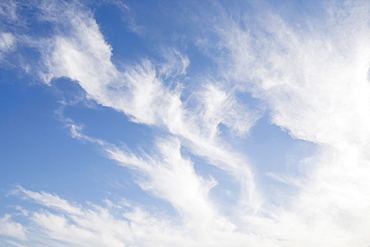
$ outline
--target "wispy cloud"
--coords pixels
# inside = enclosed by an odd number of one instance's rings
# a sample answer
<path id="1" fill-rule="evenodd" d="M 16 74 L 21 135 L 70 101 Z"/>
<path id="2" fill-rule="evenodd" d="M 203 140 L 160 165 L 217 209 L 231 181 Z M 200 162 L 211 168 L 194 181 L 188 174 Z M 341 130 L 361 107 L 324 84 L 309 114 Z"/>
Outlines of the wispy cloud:
<path id="1" fill-rule="evenodd" d="M 49 241 L 55 246 L 203 246 L 357 246 L 367 246 L 370 240 L 366 231 L 370 226 L 370 183 L 366 176 L 370 174 L 368 149 L 370 145 L 370 116 L 370 88 L 369 84 L 370 48 L 368 15 L 370 7 L 366 1 L 350 2 L 333 2 L 321 7 L 327 11 L 318 17 L 307 14 L 305 25 L 293 25 L 266 4 L 263 8 L 250 5 L 261 14 L 248 18 L 221 11 L 210 28 L 209 19 L 203 23 L 197 19 L 202 34 L 213 33 L 214 42 L 194 40 L 195 45 L 212 48 L 204 52 L 217 66 L 215 74 L 196 77 L 205 79 L 185 94 L 187 85 L 187 72 L 192 62 L 185 52 L 172 48 L 164 49 L 163 62 L 159 63 L 154 59 L 143 59 L 139 64 L 118 66 L 110 60 L 114 51 L 106 41 L 91 13 L 79 4 L 54 1 L 39 3 L 40 20 L 51 23 L 56 29 L 40 43 L 31 43 L 41 54 L 42 70 L 38 71 L 45 83 L 53 87 L 53 79 L 67 77 L 79 84 L 88 98 L 128 116 L 130 121 L 162 130 L 150 150 L 138 151 L 116 146 L 102 139 L 84 134 L 80 126 L 60 112 L 60 118 L 69 127 L 72 137 L 94 143 L 104 150 L 108 157 L 137 174 L 136 183 L 149 195 L 168 202 L 178 214 L 170 217 L 166 212 L 154 213 L 126 202 L 108 203 L 104 206 L 91 204 L 87 206 L 75 205 L 53 194 L 32 191 L 19 187 L 14 192 L 26 200 L 30 200 L 42 206 L 40 210 L 31 211 L 25 216 L 31 223 L 26 227 L 30 233 L 38 233 L 31 240 L 39 243 Z M 297 188 L 294 194 L 281 190 L 285 202 L 275 206 L 267 200 L 255 177 L 259 171 L 249 160 L 248 154 L 241 153 L 232 138 L 246 138 L 263 113 L 241 99 L 237 93 L 246 93 L 265 103 L 272 124 L 279 126 L 294 138 L 311 142 L 317 146 L 317 152 L 296 165 L 300 173 L 270 174 L 278 180 Z M 221 199 L 214 196 L 213 189 L 223 185 L 210 173 L 207 177 L 197 173 L 197 163 L 184 154 L 184 150 L 216 167 L 238 187 L 233 204 L 226 210 Z M 23 226 L 12 221 L 10 215 L 5 215 L 0 234 L 25 240 L 26 236 Z M 0 48 L 9 49 L 13 46 L 15 34 L 0 35 Z"/>
<path id="2" fill-rule="evenodd" d="M 343 142 L 363 142 L 368 141 L 368 130 L 365 126 L 369 119 L 363 114 L 369 106 L 368 87 L 369 49 L 368 42 L 370 37 L 366 34 L 369 29 L 367 21 L 368 3 L 361 2 L 355 3 L 348 2 L 332 4 L 325 15 L 326 21 L 322 22 L 322 16 L 311 17 L 308 27 L 292 26 L 281 17 L 269 11 L 265 13 L 270 15 L 262 21 L 258 31 L 252 32 L 242 27 L 237 21 L 241 21 L 246 27 L 249 23 L 245 20 L 234 21 L 219 32 L 221 36 L 221 45 L 225 47 L 229 55 L 225 62 L 230 64 L 225 70 L 226 77 L 235 80 L 240 81 L 241 87 L 253 93 L 255 97 L 262 98 L 270 103 L 274 123 L 285 128 L 296 138 L 324 144 L 339 145 Z M 341 12 L 344 4 L 346 11 Z"/>
<path id="3" fill-rule="evenodd" d="M 46 207 L 46 209 L 38 212 L 33 212 L 30 218 L 35 225 L 31 230 L 38 232 L 43 232 L 42 237 L 35 240 L 41 243 L 52 240 L 50 243 L 56 246 L 65 246 L 72 244 L 79 246 L 124 246 L 129 245 L 150 246 L 154 244 L 161 246 L 206 246 L 210 245 L 215 246 L 223 246 L 224 239 L 220 242 L 220 235 L 229 236 L 231 241 L 232 234 L 225 232 L 230 231 L 230 225 L 216 219 L 208 218 L 213 222 L 202 222 L 209 224 L 189 225 L 189 222 L 181 223 L 168 219 L 164 216 L 159 215 L 155 216 L 150 214 L 139 207 L 135 207 L 126 203 L 115 204 L 111 202 L 105 207 L 94 205 L 89 207 L 73 206 L 57 196 L 43 192 L 39 193 L 26 190 L 22 188 L 18 188 L 15 192 L 21 194 L 25 199 L 29 199 Z M 199 208 L 186 207 L 185 211 L 191 209 L 195 212 L 203 209 Z M 210 211 L 204 211 L 205 215 L 196 216 L 203 218 L 210 214 Z M 184 193 L 184 200 L 191 199 Z M 184 187 L 177 186 L 181 191 Z M 196 202 L 189 202 L 193 204 L 199 204 Z"/>
<path id="4" fill-rule="evenodd" d="M 50 78 L 65 76 L 77 81 L 87 93 L 89 97 L 95 100 L 100 104 L 122 112 L 131 117 L 132 121 L 143 124 L 165 128 L 169 133 L 180 137 L 189 148 L 198 155 L 203 156 L 213 164 L 234 174 L 248 179 L 250 193 L 257 193 L 253 184 L 253 175 L 248 163 L 242 156 L 232 151 L 217 137 L 219 124 L 224 124 L 232 129 L 235 133 L 242 134 L 246 133 L 257 119 L 258 115 L 251 111 L 245 106 L 241 106 L 232 94 L 223 91 L 214 84 L 210 84 L 200 89 L 199 93 L 194 98 L 196 107 L 187 106 L 181 99 L 181 87 L 170 88 L 164 84 L 162 76 L 156 69 L 152 62 L 146 60 L 135 66 L 127 66 L 123 71 L 119 71 L 112 63 L 110 59 L 112 54 L 110 46 L 105 42 L 96 23 L 88 14 L 78 12 L 70 14 L 67 19 L 71 20 L 70 27 L 74 31 L 72 36 L 56 36 L 52 45 L 43 56 L 49 72 L 45 78 Z M 186 59 L 177 53 L 183 65 L 182 69 L 171 72 L 172 76 L 175 71 L 180 74 L 184 73 L 188 63 Z M 160 64 L 159 71 L 169 67 Z M 168 77 L 167 68 L 164 75 Z M 171 59 L 168 64 L 173 64 Z"/>
<path id="5" fill-rule="evenodd" d="M 325 14 L 326 22 L 322 21 L 322 16 L 312 18 L 306 27 L 290 25 L 281 17 L 268 10 L 269 16 L 260 22 L 259 30 L 253 31 L 247 28 L 249 23 L 247 19 L 234 20 L 219 31 L 221 46 L 227 51 L 228 57 L 222 63 L 227 65 L 223 71 L 225 77 L 238 82 L 239 87 L 268 102 L 272 113 L 272 122 L 284 128 L 292 137 L 316 143 L 319 147 L 317 154 L 304 163 L 305 167 L 299 184 L 300 190 L 291 203 L 291 208 L 275 215 L 281 227 L 276 236 L 285 239 L 293 246 L 308 243 L 308 245 L 342 246 L 353 245 L 366 246 L 365 233 L 352 234 L 350 228 L 368 229 L 367 219 L 369 204 L 369 193 L 362 189 L 369 186 L 368 181 L 358 173 L 366 174 L 370 172 L 364 164 L 369 163 L 367 151 L 369 144 L 369 119 L 368 114 L 370 105 L 368 72 L 370 65 L 368 12 L 370 5 L 365 2 L 339 2 L 330 4 Z M 269 229 L 264 224 L 263 229 Z M 299 227 L 294 230 L 292 226 Z"/>
<path id="6" fill-rule="evenodd" d="M 26 231 L 24 227 L 19 223 L 14 222 L 11 218 L 11 215 L 7 214 L 4 217 L 0 218 L 0 235 L 15 238 L 21 240 L 25 240 L 26 238 Z"/>

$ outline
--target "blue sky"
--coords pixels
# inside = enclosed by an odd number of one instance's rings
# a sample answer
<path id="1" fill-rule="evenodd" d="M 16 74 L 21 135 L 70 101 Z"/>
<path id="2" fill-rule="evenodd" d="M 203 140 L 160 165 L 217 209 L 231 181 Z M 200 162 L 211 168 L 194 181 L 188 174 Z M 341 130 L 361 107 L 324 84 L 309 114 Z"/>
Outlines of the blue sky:
<path id="1" fill-rule="evenodd" d="M 236 246 L 327 246 L 350 246 L 369 247 L 370 211 L 369 149 L 370 145 L 369 19 L 370 5 L 368 1 L 160 1 L 16 1 L 0 1 L 0 246 L 7 246 Z"/>

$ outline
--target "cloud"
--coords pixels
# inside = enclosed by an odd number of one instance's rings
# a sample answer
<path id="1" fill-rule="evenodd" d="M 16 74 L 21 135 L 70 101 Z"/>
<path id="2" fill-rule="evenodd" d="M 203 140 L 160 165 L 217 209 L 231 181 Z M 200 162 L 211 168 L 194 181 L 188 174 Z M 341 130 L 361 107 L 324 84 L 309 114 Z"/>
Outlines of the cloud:
<path id="1" fill-rule="evenodd" d="M 124 246 L 119 239 L 118 233 L 121 232 L 125 234 L 121 237 L 128 237 L 126 228 L 129 227 L 124 223 L 120 224 L 110 216 L 108 212 L 101 208 L 90 209 L 83 209 L 78 206 L 74 206 L 55 195 L 43 192 L 40 193 L 29 191 L 20 187 L 13 192 L 21 195 L 26 199 L 30 199 L 54 211 L 54 213 L 44 210 L 37 212 L 32 212 L 30 219 L 34 224 L 32 230 L 36 232 L 35 236 L 38 236 L 40 232 L 44 233 L 35 241 L 43 241 L 52 240 L 52 244 L 56 246 L 66 246 L 65 243 L 73 244 L 77 246 Z M 61 240 L 64 244 L 60 244 Z"/>
<path id="2" fill-rule="evenodd" d="M 11 215 L 7 214 L 4 217 L 0 218 L 0 235 L 15 238 L 21 240 L 26 240 L 26 231 L 24 227 L 20 224 L 15 222 L 11 219 Z"/>
<path id="3" fill-rule="evenodd" d="M 7 32 L 2 32 L 0 31 L 0 62 L 4 62 L 2 61 L 1 60 L 5 60 L 4 58 L 6 54 L 10 52 L 15 49 L 16 41 L 16 39 L 11 33 Z"/>
<path id="4" fill-rule="evenodd" d="M 222 43 L 228 52 L 230 60 L 226 60 L 231 65 L 224 71 L 227 77 L 233 80 L 240 81 L 240 86 L 249 91 L 256 97 L 261 98 L 270 103 L 270 107 L 272 111 L 272 122 L 288 130 L 293 137 L 317 143 L 333 145 L 346 145 L 342 142 L 361 143 L 368 142 L 369 132 L 366 127 L 369 120 L 363 113 L 369 110 L 370 104 L 368 95 L 369 87 L 367 75 L 369 67 L 369 36 L 364 34 L 369 30 L 366 14 L 370 5 L 362 1 L 355 3 L 343 2 L 346 9 L 345 13 L 340 11 L 341 3 L 331 5 L 325 17 L 327 21 L 323 23 L 321 17 L 311 18 L 308 27 L 292 26 L 279 16 L 268 11 L 270 17 L 261 22 L 260 29 L 252 33 L 240 26 L 236 21 L 227 26 L 227 30 L 221 28 Z"/>
<path id="5" fill-rule="evenodd" d="M 11 49 L 14 45 L 15 44 L 15 40 L 14 36 L 10 33 L 0 33 L 0 50 L 3 51 L 7 51 Z"/>
<path id="6" fill-rule="evenodd" d="M 183 75 L 186 75 L 188 66 L 189 66 L 190 62 L 188 57 L 183 55 L 178 51 L 169 49 L 163 52 L 163 54 L 167 61 L 159 67 L 158 72 L 159 70 L 159 74 L 161 74 L 164 79 Z"/>
<path id="7" fill-rule="evenodd" d="M 160 215 L 154 216 L 143 210 L 139 207 L 132 206 L 126 203 L 115 204 L 111 202 L 105 207 L 103 207 L 91 204 L 90 207 L 74 206 L 69 204 L 65 204 L 65 200 L 61 199 L 57 196 L 43 192 L 39 193 L 26 190 L 22 188 L 18 188 L 16 192 L 22 195 L 27 199 L 33 200 L 47 208 L 36 212 L 32 212 L 30 218 L 34 224 L 32 231 L 38 233 L 43 232 L 42 236 L 33 239 L 39 243 L 48 243 L 54 246 L 68 246 L 72 244 L 76 246 L 150 246 L 154 245 L 163 246 L 222 246 L 225 240 L 219 237 L 229 230 L 223 221 L 216 225 L 208 225 L 205 232 L 196 232 L 193 224 L 192 226 L 187 225 L 183 226 Z M 229 232 L 226 236 L 231 239 L 233 236 Z M 208 232 L 212 229 L 219 229 L 215 232 Z M 198 231 L 201 226 L 197 226 Z M 198 210 L 196 207 L 192 210 Z"/>
<path id="8" fill-rule="evenodd" d="M 11 246 L 22 247 L 27 247 L 25 245 L 19 244 L 13 241 L 7 240 L 7 243 L 13 245 Z"/>
<path id="9" fill-rule="evenodd" d="M 152 193 L 157 197 L 169 201 L 173 207 L 177 209 L 187 223 L 191 224 L 193 229 L 196 229 L 204 223 L 213 222 L 213 219 L 217 219 L 215 210 L 208 200 L 208 194 L 211 188 L 217 184 L 214 180 L 206 180 L 195 173 L 193 165 L 190 161 L 183 158 L 180 152 L 180 141 L 175 139 L 173 140 L 162 140 L 157 143 L 158 152 L 160 156 L 156 159 L 157 154 L 151 155 L 147 155 L 147 159 L 137 157 L 132 154 L 125 154 L 123 151 L 107 150 L 110 154 L 111 158 L 120 162 L 120 164 L 127 166 L 135 170 L 138 170 L 140 175 L 143 179 L 140 179 L 139 184 L 143 189 Z"/>
<path id="10" fill-rule="evenodd" d="M 368 174 L 370 174 L 368 149 L 370 145 L 369 118 L 370 103 L 369 68 L 370 58 L 368 12 L 370 7 L 367 2 L 333 2 L 325 6 L 326 12 L 318 17 L 305 14 L 307 24 L 293 25 L 271 9 L 263 9 L 253 6 L 263 18 L 256 15 L 252 18 L 229 16 L 226 11 L 219 14 L 209 32 L 217 36 L 213 43 L 201 43 L 212 48 L 205 52 L 218 66 L 214 76 L 202 76 L 203 80 L 188 94 L 184 93 L 186 87 L 185 78 L 192 62 L 186 54 L 170 47 L 163 56 L 166 63 L 159 63 L 154 59 L 143 59 L 139 64 L 116 66 L 111 59 L 114 50 L 105 40 L 92 14 L 77 3 L 52 2 L 39 4 L 41 19 L 56 27 L 44 43 L 33 43 L 40 51 L 44 68 L 40 73 L 45 83 L 52 86 L 54 78 L 67 77 L 79 84 L 86 93 L 87 98 L 127 115 L 133 122 L 162 130 L 161 136 L 149 151 L 137 151 L 115 146 L 102 139 L 83 134 L 82 127 L 60 113 L 60 118 L 69 127 L 72 137 L 93 143 L 101 147 L 110 159 L 114 160 L 121 166 L 128 167 L 137 177 L 136 181 L 149 195 L 167 201 L 178 213 L 171 217 L 166 212 L 154 213 L 125 202 L 113 203 L 103 206 L 91 204 L 87 206 L 77 205 L 50 193 L 29 191 L 19 186 L 14 192 L 23 198 L 40 204 L 42 209 L 33 211 L 26 218 L 33 223 L 26 228 L 37 234 L 33 241 L 50 241 L 55 246 L 210 246 L 355 246 L 367 246 L 370 240 L 368 236 L 370 199 Z M 253 167 L 246 154 L 238 153 L 236 144 L 223 136 L 231 134 L 239 138 L 245 138 L 261 116 L 262 112 L 242 102 L 237 94 L 246 92 L 266 104 L 271 123 L 280 127 L 294 138 L 311 142 L 318 148 L 313 155 L 296 164 L 298 172 L 270 175 L 298 189 L 293 193 L 288 190 L 280 189 L 281 196 L 275 205 L 266 200 L 255 177 L 259 167 Z M 222 184 L 211 175 L 203 177 L 196 172 L 197 164 L 184 154 L 184 150 L 221 170 L 222 176 L 229 177 L 238 188 L 234 193 L 236 198 L 228 209 L 222 206 L 222 199 L 214 196 L 213 191 Z M 13 222 L 8 215 L 1 219 L 5 226 L 0 233 L 25 240 L 23 225 Z M 0 36 L 5 48 L 12 45 L 12 33 Z M 208 19 L 206 24 L 199 22 L 200 30 L 210 28 Z"/>
<path id="11" fill-rule="evenodd" d="M 246 28 L 252 25 L 247 19 L 233 20 L 218 30 L 220 37 L 220 45 L 228 55 L 221 63 L 223 69 L 221 73 L 229 80 L 237 83 L 240 90 L 250 92 L 255 97 L 263 100 L 269 104 L 272 123 L 282 127 L 294 138 L 305 140 L 317 144 L 318 150 L 314 156 L 300 164 L 302 174 L 287 176 L 283 173 L 279 180 L 288 182 L 292 181 L 300 189 L 290 200 L 290 207 L 273 213 L 279 227 L 275 226 L 276 238 L 283 238 L 288 246 L 311 246 L 315 245 L 332 246 L 344 246 L 353 245 L 366 246 L 368 240 L 365 233 L 360 230 L 368 228 L 367 220 L 370 194 L 363 189 L 369 186 L 368 180 L 362 175 L 370 172 L 366 165 L 369 161 L 367 151 L 370 139 L 369 130 L 366 126 L 370 124 L 368 114 L 370 105 L 368 72 L 370 65 L 369 27 L 367 15 L 370 7 L 367 2 L 354 2 L 344 1 L 326 6 L 325 21 L 322 16 L 310 18 L 307 26 L 294 26 L 268 9 L 258 29 L 254 30 Z M 263 220 L 262 229 L 270 229 Z M 362 232 L 351 233 L 354 227 Z M 245 223 L 250 222 L 250 218 L 246 217 Z"/>
<path id="12" fill-rule="evenodd" d="M 141 64 L 127 66 L 119 71 L 111 61 L 112 49 L 105 41 L 96 23 L 89 14 L 72 7 L 65 14 L 65 19 L 69 20 L 68 26 L 70 31 L 66 34 L 60 34 L 55 36 L 50 47 L 43 52 L 43 59 L 48 71 L 43 77 L 46 83 L 50 83 L 51 79 L 65 76 L 74 80 L 86 91 L 87 97 L 104 106 L 110 107 L 129 116 L 131 120 L 137 123 L 163 128 L 170 134 L 180 137 L 184 145 L 190 148 L 195 154 L 203 157 L 211 163 L 237 177 L 246 181 L 246 185 L 251 196 L 247 196 L 250 206 L 257 208 L 261 200 L 254 184 L 253 173 L 246 158 L 232 151 L 218 136 L 219 125 L 223 124 L 231 129 L 234 133 L 242 135 L 246 133 L 258 119 L 259 115 L 251 111 L 245 106 L 241 106 L 232 93 L 225 92 L 214 83 L 210 83 L 205 87 L 201 87 L 194 98 L 194 107 L 185 103 L 181 98 L 181 85 L 174 88 L 165 85 L 163 77 L 182 75 L 186 70 L 188 63 L 186 58 L 176 51 L 172 53 L 180 59 L 180 65 L 173 65 L 171 57 L 168 65 L 161 64 L 157 70 L 150 60 L 143 60 Z M 58 23 L 60 19 L 54 20 L 55 14 L 50 14 L 52 21 Z M 203 93 L 206 97 L 200 97 Z M 226 115 L 223 111 L 227 111 Z"/>
<path id="13" fill-rule="evenodd" d="M 17 14 L 17 10 L 18 4 L 14 1 L 9 1 L 11 2 L 4 3 L 0 3 L 0 17 L 6 21 L 12 21 L 16 20 L 18 16 Z"/>
<path id="14" fill-rule="evenodd" d="M 181 221 L 186 227 L 191 234 L 202 235 L 201 232 L 209 231 L 213 228 L 232 229 L 234 228 L 233 224 L 224 218 L 217 207 L 209 196 L 210 190 L 217 185 L 217 181 L 213 178 L 206 179 L 196 174 L 193 163 L 187 158 L 183 157 L 180 151 L 181 147 L 181 143 L 179 139 L 175 138 L 162 139 L 157 141 L 155 149 L 148 153 L 135 154 L 129 149 L 115 146 L 98 139 L 92 138 L 81 133 L 81 129 L 72 124 L 70 126 L 73 137 L 101 145 L 108 157 L 118 162 L 119 165 L 127 167 L 136 172 L 137 182 L 144 191 L 146 191 L 155 197 L 169 202 L 171 206 L 175 208 L 179 215 Z"/>

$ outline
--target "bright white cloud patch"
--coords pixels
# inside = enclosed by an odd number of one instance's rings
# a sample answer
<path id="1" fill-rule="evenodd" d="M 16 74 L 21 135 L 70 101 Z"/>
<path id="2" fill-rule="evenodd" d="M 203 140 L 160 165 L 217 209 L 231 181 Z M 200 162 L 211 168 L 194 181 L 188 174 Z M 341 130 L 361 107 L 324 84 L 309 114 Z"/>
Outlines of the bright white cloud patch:
<path id="1" fill-rule="evenodd" d="M 5 51 L 9 50 L 14 44 L 14 36 L 10 33 L 0 33 L 0 50 Z"/>
<path id="2" fill-rule="evenodd" d="M 14 238 L 22 240 L 25 240 L 26 238 L 25 230 L 23 226 L 21 224 L 14 222 L 9 214 L 6 215 L 0 219 L 0 235 L 4 236 L 8 236 Z"/>
<path id="3" fill-rule="evenodd" d="M 38 21 L 53 27 L 41 39 L 26 31 L 33 28 L 19 24 L 17 15 L 23 13 L 15 3 L 6 20 L 20 26 L 0 34 L 0 51 L 15 51 L 15 40 L 36 49 L 39 55 L 35 73 L 44 83 L 53 88 L 59 78 L 69 78 L 85 92 L 86 99 L 125 115 L 132 123 L 150 128 L 154 134 L 146 146 L 140 149 L 129 143 L 118 145 L 92 133 L 86 134 L 84 129 L 68 113 L 68 104 L 65 100 L 58 115 L 68 128 L 73 138 L 95 145 L 122 168 L 131 170 L 133 180 L 150 200 L 158 199 L 173 209 L 152 207 L 125 199 L 109 200 L 101 197 L 102 206 L 95 203 L 78 204 L 61 198 L 51 192 L 40 192 L 18 187 L 11 194 L 33 204 L 21 210 L 19 223 L 8 213 L 0 219 L 0 240 L 14 245 L 89 246 L 349 246 L 368 247 L 370 242 L 368 231 L 370 227 L 370 172 L 368 151 L 370 146 L 370 91 L 369 70 L 370 66 L 369 3 L 365 1 L 339 1 L 318 5 L 315 13 L 306 12 L 301 16 L 278 10 L 266 3 L 263 8 L 252 4 L 247 7 L 237 0 L 234 7 L 210 4 L 205 15 L 197 16 L 200 7 L 195 3 L 169 6 L 189 17 L 181 21 L 189 35 L 186 39 L 170 28 L 178 23 L 175 19 L 163 29 L 167 38 L 165 43 L 156 31 L 151 38 L 140 32 L 140 39 L 148 39 L 152 49 L 162 51 L 161 58 L 149 53 L 142 59 L 118 63 L 116 47 L 108 42 L 109 30 L 105 25 L 99 25 L 93 13 L 80 3 L 42 2 L 30 5 L 36 11 Z M 258 149 L 247 148 L 264 114 L 274 125 L 294 138 L 315 144 L 315 153 L 298 158 L 292 171 L 287 164 L 280 164 L 279 172 L 271 168 L 267 175 L 256 163 L 257 156 L 268 167 L 273 165 L 274 156 L 268 159 L 257 155 Z M 147 25 L 146 32 L 154 25 L 161 27 L 160 22 L 136 20 L 130 11 L 129 22 L 141 27 Z M 177 43 L 168 45 L 168 29 L 172 38 L 186 43 L 185 48 Z M 87 120 L 84 124 L 88 130 L 89 124 Z M 18 30 L 27 33 L 26 37 Z"/>

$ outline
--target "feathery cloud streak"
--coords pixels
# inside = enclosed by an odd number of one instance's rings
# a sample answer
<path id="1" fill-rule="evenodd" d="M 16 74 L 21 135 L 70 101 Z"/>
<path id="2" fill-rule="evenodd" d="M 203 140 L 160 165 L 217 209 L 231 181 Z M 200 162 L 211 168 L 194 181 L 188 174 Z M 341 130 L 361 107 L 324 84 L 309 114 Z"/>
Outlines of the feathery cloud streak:
<path id="1" fill-rule="evenodd" d="M 199 85 L 186 97 L 188 69 L 193 65 L 186 51 L 177 51 L 167 56 L 168 64 L 146 59 L 135 65 L 118 66 L 112 62 L 112 49 L 106 41 L 91 13 L 83 5 L 56 2 L 38 2 L 39 19 L 56 26 L 52 33 L 40 41 L 8 31 L 2 34 L 2 47 L 10 52 L 16 41 L 28 40 L 41 53 L 40 60 L 43 65 L 34 69 L 44 82 L 52 86 L 54 78 L 67 77 L 79 84 L 86 93 L 86 97 L 126 115 L 134 122 L 161 130 L 161 136 L 150 151 L 137 151 L 119 147 L 100 139 L 88 136 L 71 120 L 65 120 L 73 137 L 97 144 L 105 151 L 108 157 L 136 173 L 140 187 L 152 196 L 167 201 L 177 212 L 175 219 L 168 220 L 165 215 L 156 215 L 141 208 L 121 202 L 89 207 L 75 206 L 55 195 L 30 191 L 19 187 L 14 192 L 41 205 L 43 210 L 29 212 L 23 216 L 30 221 L 26 228 L 37 236 L 29 240 L 30 245 L 52 240 L 53 245 L 101 246 L 224 246 L 231 243 L 235 246 L 349 246 L 366 246 L 369 241 L 366 231 L 369 227 L 370 194 L 366 189 L 370 185 L 367 179 L 369 158 L 366 151 L 369 146 L 368 114 L 370 105 L 369 88 L 369 24 L 367 20 L 370 5 L 365 2 L 335 2 L 325 7 L 327 13 L 317 17 L 308 15 L 304 26 L 293 25 L 270 9 L 264 10 L 254 6 L 264 18 L 257 15 L 251 17 L 231 15 L 219 5 L 209 7 L 211 17 L 213 8 L 223 14 L 212 25 L 195 17 L 201 34 L 210 34 L 218 38 L 211 42 L 207 38 L 192 40 L 215 64 L 214 76 L 202 75 L 190 79 L 199 80 Z M 282 197 L 287 201 L 274 205 L 266 199 L 268 191 L 262 191 L 255 177 L 259 170 L 247 159 L 254 154 L 239 152 L 237 138 L 247 141 L 249 132 L 264 112 L 263 107 L 250 104 L 239 97 L 240 93 L 248 93 L 265 104 L 266 112 L 270 112 L 271 122 L 285 130 L 294 138 L 311 142 L 317 145 L 316 153 L 295 165 L 300 169 L 298 174 L 271 174 L 275 179 L 298 189 L 295 193 L 282 189 Z M 211 172 L 207 178 L 197 173 L 197 164 L 182 154 L 184 150 L 195 156 L 201 157 L 231 179 L 240 188 L 232 193 L 237 197 L 228 210 L 211 190 L 219 185 Z M 19 224 L 11 221 L 7 215 L 3 220 L 22 229 Z M 19 234 L 15 238 L 24 241 L 25 235 Z"/>

